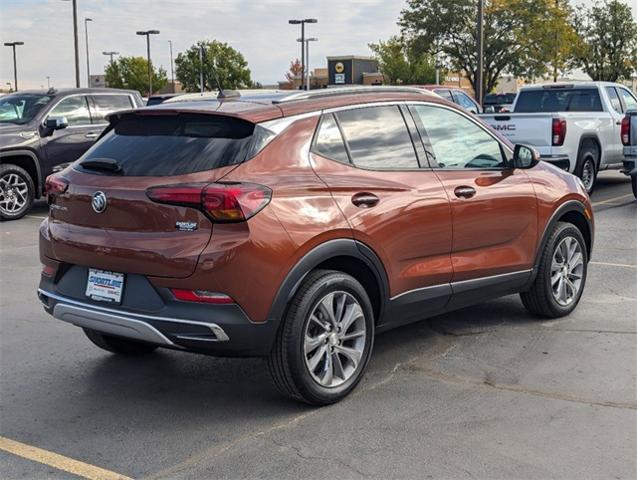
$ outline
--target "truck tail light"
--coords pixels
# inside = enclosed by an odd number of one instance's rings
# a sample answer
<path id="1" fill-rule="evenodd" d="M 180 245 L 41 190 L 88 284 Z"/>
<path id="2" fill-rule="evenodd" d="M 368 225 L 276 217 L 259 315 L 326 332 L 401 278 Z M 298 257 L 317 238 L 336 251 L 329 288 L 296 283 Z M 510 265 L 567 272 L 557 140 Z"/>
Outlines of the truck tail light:
<path id="1" fill-rule="evenodd" d="M 57 194 L 63 194 L 68 189 L 69 183 L 67 179 L 58 174 L 52 174 L 47 177 L 45 183 L 45 191 L 46 195 Z"/>
<path id="2" fill-rule="evenodd" d="M 147 190 L 146 195 L 153 201 L 159 203 L 185 206 L 199 209 L 209 216 L 213 221 L 221 223 L 229 223 L 246 221 L 260 211 L 270 202 L 272 193 L 270 189 L 262 185 L 247 183 L 213 183 L 209 184 L 182 184 L 153 187 Z"/>
<path id="3" fill-rule="evenodd" d="M 552 122 L 552 146 L 563 146 L 566 135 L 567 127 L 566 120 L 558 118 L 554 118 Z"/>
<path id="4" fill-rule="evenodd" d="M 630 146 L 631 141 L 630 134 L 631 126 L 630 115 L 623 118 L 621 125 L 621 141 L 624 146 Z"/>

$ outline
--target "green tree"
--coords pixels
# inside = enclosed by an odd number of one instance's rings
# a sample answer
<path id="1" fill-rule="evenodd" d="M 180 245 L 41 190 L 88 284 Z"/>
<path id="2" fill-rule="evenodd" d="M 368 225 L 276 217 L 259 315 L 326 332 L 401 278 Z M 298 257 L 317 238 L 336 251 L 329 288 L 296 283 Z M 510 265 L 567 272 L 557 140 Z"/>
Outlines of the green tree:
<path id="1" fill-rule="evenodd" d="M 148 63 L 146 59 L 142 57 L 121 57 L 108 65 L 105 72 L 106 81 L 108 86 L 114 88 L 124 88 L 138 90 L 143 95 L 148 96 Z M 152 81 L 153 91 L 161 90 L 167 83 L 167 76 L 166 71 L 162 68 L 157 68 L 153 66 Z"/>
<path id="2" fill-rule="evenodd" d="M 580 39 L 577 51 L 577 63 L 593 80 L 606 81 L 616 81 L 623 78 L 630 78 L 633 71 L 637 69 L 637 23 L 633 18 L 631 10 L 629 6 L 617 0 L 610 0 L 587 9 L 583 9 L 575 18 L 574 25 L 579 35 Z"/>
<path id="3" fill-rule="evenodd" d="M 553 31 L 558 24 L 562 28 L 567 16 L 560 13 L 558 20 L 550 15 L 565 7 L 567 0 L 562 0 L 563 6 L 555 0 L 485 0 L 484 21 L 484 74 L 482 92 L 494 90 L 500 75 L 504 72 L 534 77 L 546 74 L 551 58 L 555 58 L 555 48 L 547 48 L 554 36 L 548 36 L 547 31 Z M 466 73 L 476 92 L 477 50 L 476 18 L 477 14 L 477 0 L 408 0 L 398 22 L 405 37 L 412 49 L 433 54 L 439 52 L 442 60 L 448 68 Z M 558 53 L 556 65 L 560 66 L 561 58 L 569 54 Z"/>
<path id="4" fill-rule="evenodd" d="M 385 78 L 386 82 L 392 85 L 401 84 L 426 84 L 435 82 L 435 65 L 432 57 L 429 53 L 417 52 L 409 48 L 398 36 L 394 36 L 385 41 L 380 41 L 377 43 L 370 43 L 369 47 L 372 51 L 379 62 L 379 67 Z"/>
<path id="5" fill-rule="evenodd" d="M 200 72 L 201 68 L 200 49 L 204 47 L 203 67 L 204 75 L 204 90 L 217 90 L 217 78 L 223 89 L 232 89 L 249 88 L 254 86 L 251 77 L 251 72 L 243 55 L 226 43 L 213 40 L 211 41 L 199 41 L 186 51 L 179 54 L 175 60 L 176 70 L 176 76 L 186 91 L 193 92 L 200 91 Z"/>

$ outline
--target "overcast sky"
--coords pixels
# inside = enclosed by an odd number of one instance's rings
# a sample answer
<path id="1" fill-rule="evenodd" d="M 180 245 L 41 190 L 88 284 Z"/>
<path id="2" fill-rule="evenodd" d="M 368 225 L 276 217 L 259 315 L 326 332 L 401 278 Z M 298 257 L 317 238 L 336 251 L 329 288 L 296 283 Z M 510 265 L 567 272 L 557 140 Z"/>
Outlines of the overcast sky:
<path id="1" fill-rule="evenodd" d="M 151 37 L 151 53 L 154 63 L 163 66 L 170 76 L 169 39 L 173 42 L 174 55 L 201 39 L 215 39 L 227 42 L 244 54 L 251 69 L 253 79 L 264 84 L 273 84 L 282 79 L 291 59 L 300 56 L 300 46 L 295 41 L 300 35 L 300 26 L 288 25 L 287 19 L 315 17 L 319 20 L 318 24 L 308 26 L 308 34 L 319 38 L 319 42 L 311 44 L 310 67 L 325 66 L 327 55 L 370 55 L 368 44 L 398 33 L 397 18 L 406 1 L 400 0 L 78 0 L 80 32 L 80 62 L 82 87 L 86 84 L 86 56 L 83 19 L 88 16 L 94 20 L 89 25 L 91 73 L 102 73 L 107 60 L 101 51 L 114 50 L 124 55 L 145 56 L 145 38 L 134 35 L 137 30 L 158 29 L 162 34 Z M 26 44 L 18 49 L 19 88 L 38 88 L 47 83 L 46 77 L 50 75 L 52 85 L 59 87 L 74 86 L 72 11 L 70 0 L 0 0 L 0 38 L 1 42 L 22 41 Z M 11 49 L 3 46 L 0 58 L 0 78 L 3 86 L 13 79 Z M 633 10 L 633 15 L 637 17 L 637 0 L 626 0 Z M 594 0 L 585 0 L 584 4 L 592 4 Z"/>

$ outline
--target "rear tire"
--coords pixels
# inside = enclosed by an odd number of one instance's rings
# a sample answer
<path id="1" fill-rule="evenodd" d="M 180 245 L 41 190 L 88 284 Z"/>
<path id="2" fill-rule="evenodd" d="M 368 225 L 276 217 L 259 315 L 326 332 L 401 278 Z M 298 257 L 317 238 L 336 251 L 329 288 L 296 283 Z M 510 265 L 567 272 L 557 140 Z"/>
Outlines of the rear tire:
<path id="1" fill-rule="evenodd" d="M 568 315 L 576 308 L 585 287 L 588 263 L 588 255 L 585 241 L 581 232 L 577 227 L 570 223 L 558 222 L 550 236 L 542 253 L 536 277 L 531 287 L 528 291 L 520 293 L 521 299 L 528 311 L 536 315 L 549 318 L 556 318 Z"/>
<path id="2" fill-rule="evenodd" d="M 0 165 L 0 220 L 16 220 L 23 217 L 30 210 L 35 198 L 35 186 L 33 180 L 26 170 L 16 165 L 10 164 Z"/>
<path id="3" fill-rule="evenodd" d="M 112 336 L 86 328 L 83 328 L 85 334 L 95 345 L 103 349 L 112 353 L 131 356 L 136 356 L 149 354 L 158 348 L 158 346 L 148 343 L 136 341 L 119 337 Z"/>
<path id="4" fill-rule="evenodd" d="M 314 405 L 327 405 L 341 400 L 353 390 L 364 375 L 372 352 L 374 331 L 374 314 L 367 292 L 356 279 L 342 272 L 327 270 L 317 270 L 309 274 L 291 301 L 281 325 L 272 351 L 268 359 L 268 366 L 277 389 L 288 397 Z"/>
<path id="5" fill-rule="evenodd" d="M 597 148 L 590 145 L 582 147 L 579 152 L 575 173 L 582 181 L 588 194 L 591 195 L 596 185 L 596 180 L 598 172 L 599 158 L 600 156 Z"/>

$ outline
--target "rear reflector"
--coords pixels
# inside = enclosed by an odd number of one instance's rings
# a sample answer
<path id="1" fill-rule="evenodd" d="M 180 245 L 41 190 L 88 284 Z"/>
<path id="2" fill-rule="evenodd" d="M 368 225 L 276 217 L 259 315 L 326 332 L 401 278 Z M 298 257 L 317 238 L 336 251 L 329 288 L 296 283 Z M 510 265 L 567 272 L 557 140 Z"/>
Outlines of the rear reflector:
<path id="1" fill-rule="evenodd" d="M 48 265 L 43 265 L 42 272 L 40 273 L 45 276 L 51 278 L 55 275 L 56 269 L 55 267 Z"/>
<path id="2" fill-rule="evenodd" d="M 222 293 L 199 290 L 170 289 L 177 300 L 189 302 L 207 303 L 216 304 L 231 304 L 236 302 L 230 297 Z"/>
<path id="3" fill-rule="evenodd" d="M 221 223 L 240 222 L 247 220 L 264 208 L 269 202 L 271 198 L 271 190 L 262 185 L 247 183 L 213 183 L 209 184 L 183 184 L 160 186 L 148 189 L 146 193 L 151 200 L 158 203 L 186 206 L 199 209 L 208 215 L 213 221 Z"/>
<path id="4" fill-rule="evenodd" d="M 58 174 L 52 174 L 47 177 L 45 183 L 45 192 L 47 195 L 56 194 L 63 194 L 68 188 L 69 183 L 67 179 Z"/>
<path id="5" fill-rule="evenodd" d="M 564 143 L 567 127 L 566 120 L 557 118 L 554 118 L 552 122 L 552 146 L 562 146 Z"/>
<path id="6" fill-rule="evenodd" d="M 623 118 L 621 125 L 621 141 L 624 146 L 630 146 L 631 141 L 630 134 L 631 126 L 630 115 Z"/>

